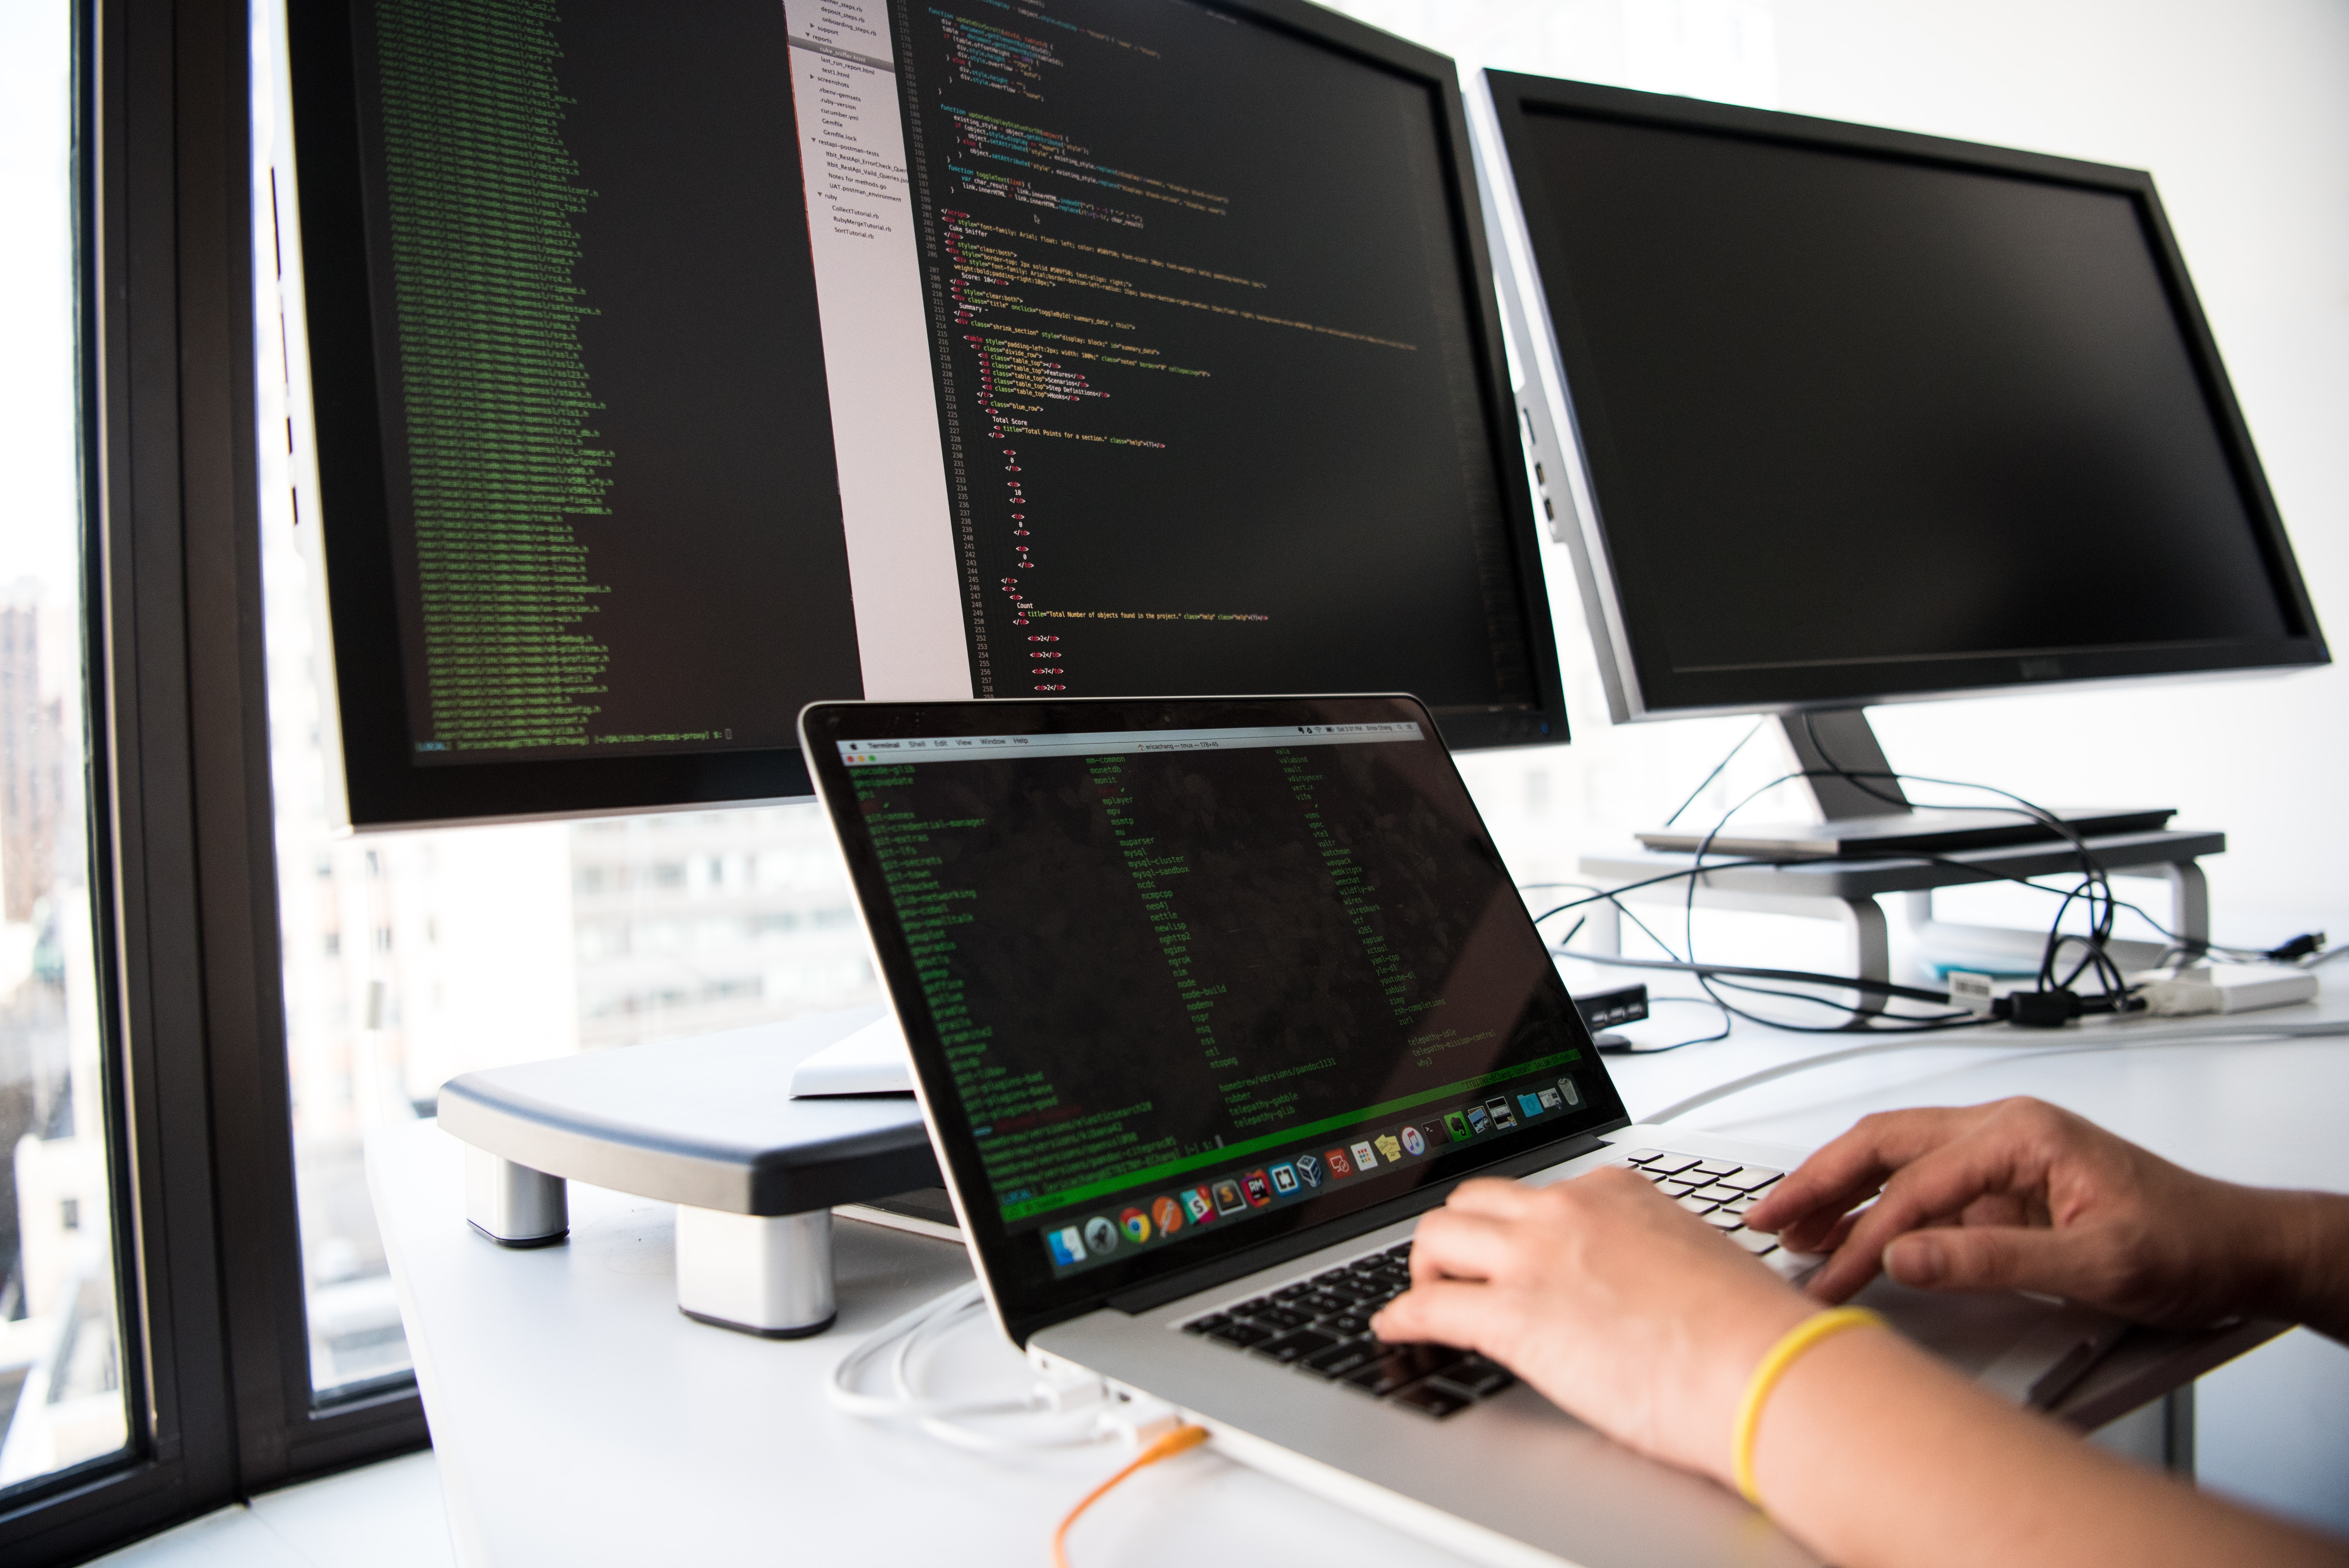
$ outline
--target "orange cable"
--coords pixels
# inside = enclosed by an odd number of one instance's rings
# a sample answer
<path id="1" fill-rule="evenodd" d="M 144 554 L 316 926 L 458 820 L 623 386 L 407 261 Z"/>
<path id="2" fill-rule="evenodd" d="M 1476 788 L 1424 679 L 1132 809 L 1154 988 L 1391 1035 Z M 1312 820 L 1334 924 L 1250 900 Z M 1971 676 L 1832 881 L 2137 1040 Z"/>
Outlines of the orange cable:
<path id="1" fill-rule="evenodd" d="M 1093 1503 L 1141 1469 L 1189 1449 L 1207 1440 L 1210 1434 L 1203 1426 L 1189 1425 L 1179 1428 L 1156 1439 L 1123 1468 L 1092 1490 L 1069 1511 L 1054 1532 L 1051 1543 L 1052 1568 L 1070 1568 L 1065 1550 L 1065 1536 L 1078 1519 Z"/>

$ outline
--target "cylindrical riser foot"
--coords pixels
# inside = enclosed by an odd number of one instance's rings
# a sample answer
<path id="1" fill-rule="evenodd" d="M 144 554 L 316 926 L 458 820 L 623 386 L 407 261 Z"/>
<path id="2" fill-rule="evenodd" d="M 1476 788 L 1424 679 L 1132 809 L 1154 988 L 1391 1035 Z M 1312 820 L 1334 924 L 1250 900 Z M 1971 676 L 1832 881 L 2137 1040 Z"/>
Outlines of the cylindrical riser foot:
<path id="1" fill-rule="evenodd" d="M 679 1205 L 677 1211 L 675 1252 L 679 1308 L 696 1320 L 770 1337 L 798 1337 L 822 1332 L 836 1316 L 832 1247 L 832 1216 L 828 1209 L 781 1216 L 751 1216 Z"/>
<path id="2" fill-rule="evenodd" d="M 532 1170 L 469 1145 L 466 1149 L 466 1218 L 473 1227 L 492 1241 L 508 1247 L 535 1247 L 561 1242 L 567 1233 L 567 1187 L 564 1179 Z"/>

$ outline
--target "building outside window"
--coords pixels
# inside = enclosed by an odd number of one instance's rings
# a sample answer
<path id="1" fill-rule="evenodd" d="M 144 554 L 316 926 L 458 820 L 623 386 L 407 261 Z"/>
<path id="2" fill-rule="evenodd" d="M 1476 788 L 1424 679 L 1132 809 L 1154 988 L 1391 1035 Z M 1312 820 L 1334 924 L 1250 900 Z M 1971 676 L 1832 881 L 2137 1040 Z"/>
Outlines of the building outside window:
<path id="1" fill-rule="evenodd" d="M 0 0 L 0 1492 L 119 1451 L 128 1441 L 116 1245 L 90 889 L 89 734 L 85 624 L 77 233 L 73 8 L 58 0 Z"/>

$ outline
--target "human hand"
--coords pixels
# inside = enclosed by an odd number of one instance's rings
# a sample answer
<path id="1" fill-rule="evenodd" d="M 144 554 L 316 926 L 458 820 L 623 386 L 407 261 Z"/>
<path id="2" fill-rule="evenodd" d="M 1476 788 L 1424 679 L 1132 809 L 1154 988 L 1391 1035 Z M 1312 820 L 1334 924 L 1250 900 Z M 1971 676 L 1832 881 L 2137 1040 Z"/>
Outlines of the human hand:
<path id="1" fill-rule="evenodd" d="M 1774 1274 L 1628 1170 L 1611 1167 L 1540 1189 L 1493 1179 L 1466 1182 L 1417 1226 L 1412 1255 L 1413 1286 L 1373 1318 L 1372 1330 L 1388 1342 L 1435 1342 L 1475 1350 L 1503 1363 L 1558 1405 L 1638 1450 L 1730 1480 L 1734 1414 L 1752 1370 L 1774 1343 L 1816 1308 Z"/>
<path id="2" fill-rule="evenodd" d="M 1788 1248 L 1833 1254 L 1807 1283 L 1808 1294 L 1824 1303 L 1845 1301 L 1882 1270 L 1905 1285 L 1945 1290 L 2022 1289 L 2055 1295 L 2141 1322 L 2196 1327 L 2270 1302 L 2278 1292 L 2274 1202 L 2297 1198 L 2203 1178 L 2162 1160 L 2071 1113 L 2031 1099 L 2015 1099 L 1971 1108 L 1905 1110 L 1869 1116 L 1814 1155 L 1745 1214 L 1748 1227 L 1777 1233 Z"/>

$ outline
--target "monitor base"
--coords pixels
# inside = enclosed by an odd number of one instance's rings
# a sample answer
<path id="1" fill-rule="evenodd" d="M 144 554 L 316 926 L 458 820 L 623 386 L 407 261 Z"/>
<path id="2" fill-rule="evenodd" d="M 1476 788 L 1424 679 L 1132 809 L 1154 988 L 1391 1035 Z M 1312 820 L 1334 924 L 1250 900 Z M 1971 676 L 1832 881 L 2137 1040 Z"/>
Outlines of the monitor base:
<path id="1" fill-rule="evenodd" d="M 1702 849 L 1710 856 L 1768 859 L 1913 857 L 1971 850 L 2061 841 L 2061 835 L 2025 812 L 1992 810 L 1977 811 L 1910 810 L 1813 823 L 1730 824 L 1709 838 L 1705 832 L 1674 830 L 1642 832 L 1635 836 L 1650 851 L 1688 854 Z M 2050 812 L 2082 839 L 2160 830 L 2175 814 L 2174 808 L 2054 808 Z"/>
<path id="2" fill-rule="evenodd" d="M 1649 851 L 1764 859 L 1909 857 L 2063 841 L 2064 836 L 2026 810 L 2003 809 L 1987 798 L 1982 810 L 1913 809 L 1860 707 L 1778 715 L 1784 736 L 1823 819 L 1816 823 L 1720 824 L 1714 831 L 1667 828 L 1635 835 Z M 2172 808 L 2064 808 L 2051 812 L 2079 838 L 2160 831 L 2175 813 Z"/>

